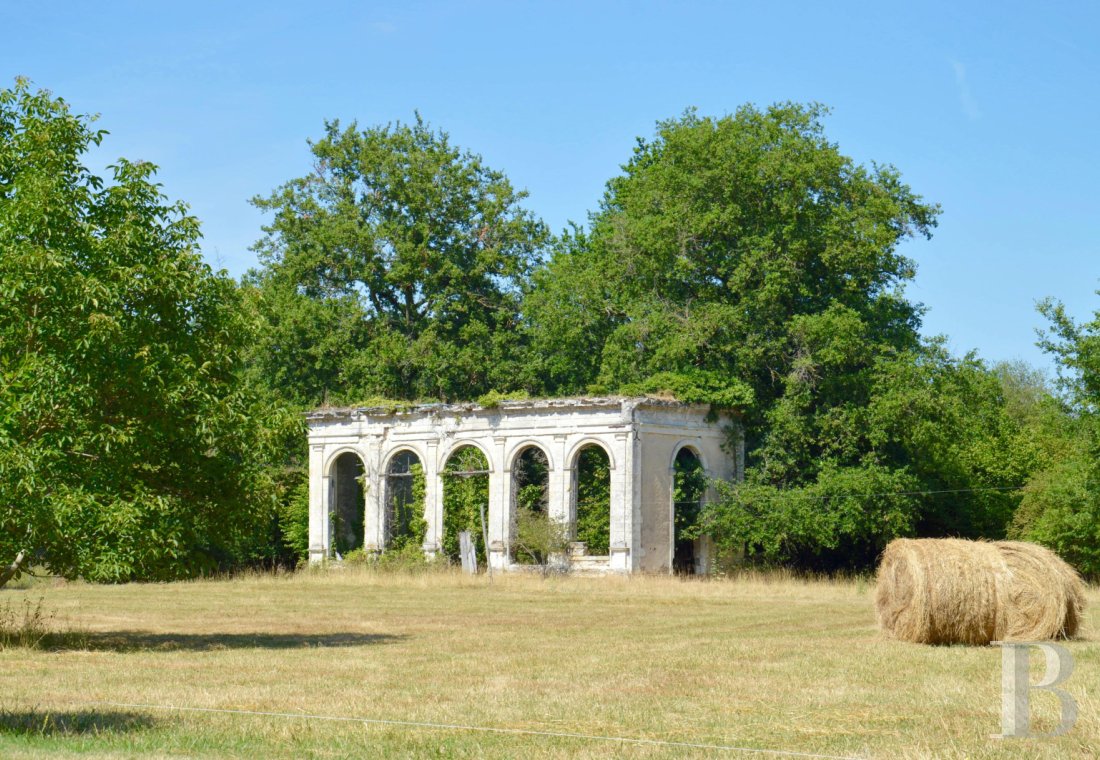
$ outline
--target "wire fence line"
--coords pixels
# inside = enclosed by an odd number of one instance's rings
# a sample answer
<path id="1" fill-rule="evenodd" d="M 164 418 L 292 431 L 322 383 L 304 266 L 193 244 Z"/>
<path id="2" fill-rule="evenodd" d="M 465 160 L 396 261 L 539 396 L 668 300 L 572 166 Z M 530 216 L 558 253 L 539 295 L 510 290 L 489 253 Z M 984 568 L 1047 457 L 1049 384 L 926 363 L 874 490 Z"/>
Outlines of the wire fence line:
<path id="1" fill-rule="evenodd" d="M 91 708 L 107 708 L 137 710 L 156 710 L 181 713 L 212 714 L 349 723 L 373 726 L 388 726 L 431 730 L 473 732 L 550 739 L 565 739 L 681 749 L 694 749 L 773 757 L 806 758 L 817 760 L 866 760 L 860 756 L 837 755 L 732 745 L 581 733 L 581 732 L 558 731 L 423 721 L 324 715 L 311 713 L 270 711 L 107 701 L 99 700 L 86 701 L 61 698 L 56 700 L 71 706 Z"/>
<path id="2" fill-rule="evenodd" d="M 1021 484 L 1020 486 L 997 486 L 955 489 L 938 489 L 864 493 L 860 492 L 831 494 L 813 494 L 794 489 L 778 489 L 767 495 L 769 498 L 780 499 L 788 496 L 798 498 L 814 500 L 880 498 L 895 497 L 917 497 L 941 495 L 954 495 L 985 492 L 1005 493 L 1023 491 L 1029 487 Z M 650 499 L 636 502 L 640 506 L 667 506 L 673 503 L 680 504 L 697 503 L 701 506 L 709 506 L 723 502 L 712 500 L 689 501 L 674 502 L 670 500 L 654 500 Z M 1032 490 L 1044 490 L 1039 487 Z"/>
<path id="3" fill-rule="evenodd" d="M 998 492 L 1005 493 L 1025 490 L 1028 486 L 997 486 L 959 489 L 942 489 L 863 493 L 859 492 L 832 494 L 813 494 L 794 489 L 778 489 L 767 495 L 768 498 L 779 499 L 789 496 L 795 498 L 814 500 L 879 498 L 896 497 L 918 497 L 934 495 L 952 495 L 983 492 Z M 662 500 L 645 500 L 638 503 L 643 506 L 664 506 L 672 502 Z M 698 505 L 707 506 L 722 503 L 714 500 L 701 500 Z M 734 488 L 740 484 L 733 484 Z"/>

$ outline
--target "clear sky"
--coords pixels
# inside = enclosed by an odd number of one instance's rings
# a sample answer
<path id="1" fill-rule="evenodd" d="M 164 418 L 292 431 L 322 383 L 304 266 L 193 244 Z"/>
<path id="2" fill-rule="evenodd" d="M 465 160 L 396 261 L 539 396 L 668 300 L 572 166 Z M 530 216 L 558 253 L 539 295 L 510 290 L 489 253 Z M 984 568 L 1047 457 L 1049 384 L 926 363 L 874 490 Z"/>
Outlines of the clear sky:
<path id="1" fill-rule="evenodd" d="M 907 294 L 927 307 L 925 334 L 947 334 L 954 352 L 976 349 L 988 360 L 1022 359 L 1046 368 L 1048 360 L 1035 346 L 1036 300 L 1053 295 L 1081 319 L 1100 306 L 1100 206 L 1096 178 L 1100 164 L 1100 3 L 583 2 L 174 2 L 68 2 L 0 0 L 0 81 L 5 88 L 20 74 L 69 101 L 77 111 L 102 114 L 98 125 L 111 133 L 91 163 L 98 168 L 118 156 L 155 162 L 167 195 L 187 201 L 203 223 L 207 259 L 237 276 L 256 264 L 251 246 L 264 219 L 247 200 L 309 170 L 307 139 L 321 135 L 326 118 L 369 125 L 413 118 L 414 109 L 531 193 L 527 204 L 557 230 L 596 206 L 604 184 L 629 157 L 636 135 L 652 136 L 654 123 L 695 105 L 704 114 L 721 115 L 746 102 L 817 101 L 832 107 L 826 133 L 857 161 L 893 163 L 916 192 L 944 207 L 935 238 L 905 244 L 920 269 Z"/>

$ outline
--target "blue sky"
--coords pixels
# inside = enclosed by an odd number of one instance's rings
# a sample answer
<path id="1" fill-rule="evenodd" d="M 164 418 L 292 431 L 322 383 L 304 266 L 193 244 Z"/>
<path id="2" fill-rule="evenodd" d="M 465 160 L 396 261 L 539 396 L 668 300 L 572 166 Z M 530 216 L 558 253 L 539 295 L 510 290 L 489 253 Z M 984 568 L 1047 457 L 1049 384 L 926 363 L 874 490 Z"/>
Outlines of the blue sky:
<path id="1" fill-rule="evenodd" d="M 264 219 L 247 200 L 309 170 L 308 138 L 321 136 L 325 118 L 372 124 L 413 118 L 414 109 L 530 192 L 528 205 L 557 230 L 596 206 L 604 184 L 628 158 L 636 136 L 651 136 L 654 123 L 695 105 L 704 114 L 724 115 L 746 102 L 817 101 L 832 107 L 826 133 L 853 159 L 895 164 L 913 189 L 945 210 L 933 240 L 914 240 L 903 249 L 920 267 L 908 295 L 926 305 L 925 334 L 947 334 L 954 352 L 976 349 L 988 360 L 1021 359 L 1046 368 L 1048 359 L 1034 346 L 1038 298 L 1056 296 L 1080 319 L 1100 306 L 1100 201 L 1094 176 L 1100 169 L 1100 3 L 672 3 L 620 2 L 322 3 L 64 3 L 0 1 L 0 82 L 6 87 L 20 74 L 69 101 L 76 111 L 101 114 L 99 126 L 112 132 L 90 163 L 99 168 L 118 156 L 155 162 L 167 195 L 186 200 L 203 223 L 207 259 L 237 276 L 256 264 L 250 248 Z"/>

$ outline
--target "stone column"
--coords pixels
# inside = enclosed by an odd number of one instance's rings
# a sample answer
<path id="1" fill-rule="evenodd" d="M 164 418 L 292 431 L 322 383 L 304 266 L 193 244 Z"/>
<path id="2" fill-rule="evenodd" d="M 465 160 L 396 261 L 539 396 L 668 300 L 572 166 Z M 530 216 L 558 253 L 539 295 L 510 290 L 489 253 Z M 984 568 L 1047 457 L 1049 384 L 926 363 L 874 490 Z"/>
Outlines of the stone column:
<path id="1" fill-rule="evenodd" d="M 327 528 L 328 480 L 324 471 L 324 446 L 320 444 L 311 444 L 309 448 L 309 561 L 314 564 L 322 562 L 327 556 L 328 552 Z"/>
<path id="2" fill-rule="evenodd" d="M 570 474 L 569 464 L 566 460 L 567 452 L 567 436 L 563 434 L 554 434 L 553 439 L 553 447 L 548 450 L 548 457 L 551 461 L 552 465 L 548 473 L 548 516 L 559 523 L 572 526 L 575 521 L 570 516 Z M 571 535 L 575 532 L 571 526 L 570 531 Z"/>
<path id="3" fill-rule="evenodd" d="M 745 460 L 746 448 L 744 430 L 740 423 L 737 423 L 737 435 L 734 461 L 733 465 L 734 471 L 733 479 L 739 482 L 744 480 L 745 474 Z"/>
<path id="4" fill-rule="evenodd" d="M 631 434 L 629 445 L 627 449 L 630 455 L 626 466 L 630 473 L 632 512 L 631 510 L 630 553 L 629 572 L 639 571 L 645 551 L 642 540 L 643 515 L 642 500 L 643 483 L 641 462 L 642 458 L 641 454 L 642 444 L 639 432 L 636 428 Z"/>
<path id="5" fill-rule="evenodd" d="M 381 440 L 379 436 L 371 436 L 366 439 L 364 449 L 359 452 L 364 462 L 364 528 L 365 532 L 364 547 L 365 552 L 376 553 L 385 549 L 384 501 L 385 497 L 385 474 L 382 470 L 382 461 Z"/>
<path id="6" fill-rule="evenodd" d="M 506 437 L 494 437 L 490 449 L 489 501 L 487 518 L 489 547 L 487 554 L 489 562 L 494 569 L 505 569 L 509 563 L 509 549 L 511 542 L 511 469 L 505 469 L 505 451 Z"/>
<path id="7" fill-rule="evenodd" d="M 634 531 L 634 509 L 633 488 L 634 484 L 633 469 L 633 431 L 614 433 L 611 450 L 613 456 L 614 468 L 611 472 L 610 505 L 611 520 L 610 531 L 610 567 L 613 572 L 630 572 L 632 564 L 631 551 L 631 543 Z"/>
<path id="8" fill-rule="evenodd" d="M 441 467 L 438 458 L 439 440 L 434 440 L 426 442 L 426 455 L 422 465 L 424 470 L 425 490 L 424 518 L 427 524 L 423 549 L 428 556 L 433 557 L 442 549 L 443 529 L 443 509 Z"/>

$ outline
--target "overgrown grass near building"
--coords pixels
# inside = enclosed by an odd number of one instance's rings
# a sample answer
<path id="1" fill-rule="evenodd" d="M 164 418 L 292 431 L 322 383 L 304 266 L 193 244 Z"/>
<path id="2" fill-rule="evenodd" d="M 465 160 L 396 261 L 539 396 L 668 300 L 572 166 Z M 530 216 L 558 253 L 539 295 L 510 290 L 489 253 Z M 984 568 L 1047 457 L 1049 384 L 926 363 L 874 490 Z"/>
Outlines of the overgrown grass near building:
<path id="1" fill-rule="evenodd" d="M 759 574 L 718 581 L 644 577 L 595 579 L 517 575 L 472 578 L 449 572 L 410 574 L 348 567 L 333 571 L 163 584 L 103 586 L 76 583 L 0 591 L 0 607 L 37 603 L 82 635 L 36 647 L 8 646 L 0 650 L 0 756 L 397 757 L 744 757 L 745 753 L 659 744 L 629 744 L 572 736 L 496 733 L 406 725 L 432 723 L 877 758 L 1094 757 L 1100 744 L 1100 595 L 1091 590 L 1086 640 L 1067 643 L 1078 667 L 1065 686 L 1078 702 L 1081 716 L 1070 735 L 1057 739 L 993 740 L 1000 729 L 1000 649 L 979 647 L 929 647 L 888 641 L 875 629 L 869 582 L 856 580 L 828 581 Z M 1051 728 L 1057 715 L 1054 696 L 1033 694 L 1035 728 Z M 307 715 L 407 722 L 396 725 L 300 717 Z M 270 714 L 192 712 L 189 707 Z"/>

